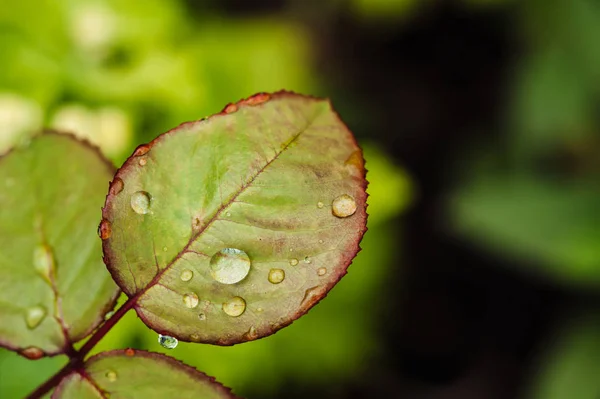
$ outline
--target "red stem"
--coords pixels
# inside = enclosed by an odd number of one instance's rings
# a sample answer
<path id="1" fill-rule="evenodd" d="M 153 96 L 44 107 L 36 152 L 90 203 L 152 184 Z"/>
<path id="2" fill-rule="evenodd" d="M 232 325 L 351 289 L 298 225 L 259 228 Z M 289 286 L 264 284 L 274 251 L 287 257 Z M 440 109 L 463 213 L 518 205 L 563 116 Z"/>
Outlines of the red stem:
<path id="1" fill-rule="evenodd" d="M 103 323 L 82 347 L 79 351 L 75 351 L 66 353 L 70 358 L 69 363 L 29 395 L 26 399 L 40 399 L 52 389 L 58 385 L 64 377 L 83 365 L 85 357 L 95 346 L 134 305 L 140 295 L 135 295 L 127 300 L 108 320 Z"/>

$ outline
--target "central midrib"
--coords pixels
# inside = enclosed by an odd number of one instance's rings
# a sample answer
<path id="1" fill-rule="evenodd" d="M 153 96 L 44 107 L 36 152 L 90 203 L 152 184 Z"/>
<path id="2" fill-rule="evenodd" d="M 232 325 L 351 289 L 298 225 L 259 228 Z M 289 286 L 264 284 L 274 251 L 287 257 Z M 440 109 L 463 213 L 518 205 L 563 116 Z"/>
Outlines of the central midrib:
<path id="1" fill-rule="evenodd" d="M 132 297 L 130 302 L 132 307 L 137 307 L 137 302 L 147 291 L 158 283 L 160 279 L 184 254 L 188 252 L 189 248 L 218 218 L 225 209 L 234 202 L 236 198 L 240 196 L 247 188 L 251 186 L 255 179 L 259 176 L 291 146 L 312 124 L 316 118 L 316 115 L 307 122 L 306 126 L 299 131 L 279 152 L 251 177 L 247 183 L 225 203 L 217 210 L 213 216 L 197 233 L 192 236 L 182 250 L 161 270 L 155 276 L 146 286 Z"/>

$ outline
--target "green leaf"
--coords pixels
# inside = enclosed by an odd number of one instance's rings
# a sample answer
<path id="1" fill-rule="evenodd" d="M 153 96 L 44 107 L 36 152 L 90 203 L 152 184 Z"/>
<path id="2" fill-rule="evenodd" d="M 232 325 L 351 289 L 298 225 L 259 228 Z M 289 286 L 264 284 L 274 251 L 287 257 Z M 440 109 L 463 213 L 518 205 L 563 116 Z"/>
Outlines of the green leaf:
<path id="1" fill-rule="evenodd" d="M 65 377 L 52 396 L 55 399 L 120 398 L 196 398 L 205 399 L 236 398 L 229 390 L 211 378 L 191 367 L 170 357 L 156 353 L 127 349 L 101 353 L 91 358 L 86 362 L 83 371 L 75 372 Z"/>
<path id="2" fill-rule="evenodd" d="M 317 303 L 341 278 L 359 249 L 358 244 L 366 229 L 366 184 L 362 154 L 351 134 L 327 101 L 286 92 L 259 94 L 229 106 L 221 113 L 205 120 L 187 123 L 160 136 L 148 145 L 140 146 L 116 174 L 103 210 L 102 232 L 105 260 L 115 280 L 127 295 L 142 320 L 153 330 L 188 341 L 229 345 L 266 336 L 289 324 Z"/>
<path id="3" fill-rule="evenodd" d="M 539 363 L 540 374 L 535 377 L 532 392 L 528 397 L 535 399 L 562 399 L 566 398 L 589 399 L 597 399 L 600 395 L 600 382 L 597 377 L 600 373 L 600 364 L 598 360 L 600 356 L 600 324 L 597 313 L 592 313 L 572 323 L 557 337 L 552 337 L 551 351 L 543 357 Z"/>
<path id="4" fill-rule="evenodd" d="M 16 149 L 0 159 L 0 305 L 0 344 L 32 359 L 65 352 L 71 342 L 75 342 L 87 336 L 103 319 L 104 314 L 114 305 L 118 290 L 100 261 L 100 244 L 95 227 L 105 188 L 113 172 L 113 167 L 105 161 L 95 149 L 66 135 L 47 133 L 35 137 L 28 146 Z"/>

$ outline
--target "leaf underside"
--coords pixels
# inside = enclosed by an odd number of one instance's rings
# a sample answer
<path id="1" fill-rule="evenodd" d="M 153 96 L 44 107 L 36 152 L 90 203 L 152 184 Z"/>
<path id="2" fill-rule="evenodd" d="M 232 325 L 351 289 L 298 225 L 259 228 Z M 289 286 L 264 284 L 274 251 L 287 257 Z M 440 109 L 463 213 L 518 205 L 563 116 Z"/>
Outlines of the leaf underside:
<path id="1" fill-rule="evenodd" d="M 98 208 L 102 203 L 107 183 L 115 169 L 104 160 L 96 149 L 67 135 L 47 132 L 34 138 L 27 147 L 15 149 L 0 159 L 0 305 L 0 344 L 32 359 L 64 352 L 69 344 L 85 337 L 103 320 L 103 316 L 113 305 L 119 290 L 104 268 L 100 260 L 101 245 L 96 233 Z"/>
<path id="2" fill-rule="evenodd" d="M 211 378 L 193 368 L 165 355 L 130 349 L 102 353 L 91 358 L 87 361 L 82 369 L 73 372 L 64 378 L 53 394 L 51 399 L 96 399 L 109 398 L 113 399 L 154 398 L 175 398 L 232 399 L 236 398 L 229 390 Z"/>
<path id="3" fill-rule="evenodd" d="M 140 318 L 155 331 L 189 341 L 229 345 L 266 336 L 287 325 L 307 311 L 337 283 L 358 251 L 358 244 L 366 229 L 366 183 L 363 156 L 352 134 L 332 109 L 328 101 L 286 92 L 259 94 L 226 107 L 223 112 L 206 119 L 184 124 L 162 135 L 147 145 L 140 146 L 116 174 L 104 207 L 102 225 L 108 233 L 103 242 L 105 261 L 115 280 L 132 301 Z M 216 277 L 210 262 L 229 255 L 251 262 L 246 276 L 240 282 L 226 283 Z M 225 277 L 236 277 L 225 266 Z"/>

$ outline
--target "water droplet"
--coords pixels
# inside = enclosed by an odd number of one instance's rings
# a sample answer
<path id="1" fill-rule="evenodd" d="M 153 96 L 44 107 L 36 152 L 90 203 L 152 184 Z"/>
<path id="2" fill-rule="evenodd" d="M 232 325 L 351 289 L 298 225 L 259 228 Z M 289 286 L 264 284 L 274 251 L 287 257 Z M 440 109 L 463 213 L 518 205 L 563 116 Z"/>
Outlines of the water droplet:
<path id="1" fill-rule="evenodd" d="M 135 355 L 135 350 L 131 348 L 127 348 L 125 351 L 125 355 L 129 357 L 131 357 Z"/>
<path id="2" fill-rule="evenodd" d="M 163 249 L 164 252 L 167 252 L 168 251 L 168 247 L 166 246 L 164 246 Z"/>
<path id="3" fill-rule="evenodd" d="M 223 111 L 227 114 L 230 114 L 236 112 L 238 109 L 237 105 L 232 103 L 226 106 Z"/>
<path id="4" fill-rule="evenodd" d="M 29 329 L 33 329 L 40 325 L 46 316 L 47 312 L 45 308 L 41 306 L 35 306 L 27 309 L 26 314 L 26 324 Z"/>
<path id="5" fill-rule="evenodd" d="M 243 101 L 245 103 L 252 106 L 260 104 L 265 102 L 269 100 L 270 98 L 270 94 L 266 93 L 259 93 L 254 95 Z"/>
<path id="6" fill-rule="evenodd" d="M 354 198 L 346 194 L 344 194 L 336 198 L 335 198 L 332 204 L 332 214 L 338 217 L 343 218 L 353 215 L 356 212 L 357 206 Z"/>
<path id="7" fill-rule="evenodd" d="M 145 158 L 141 158 L 138 162 L 139 165 L 141 166 L 145 166 L 147 163 L 147 159 Z"/>
<path id="8" fill-rule="evenodd" d="M 107 379 L 111 382 L 115 382 L 117 379 L 117 375 L 115 371 L 110 370 L 108 371 L 107 371 L 105 375 Z"/>
<path id="9" fill-rule="evenodd" d="M 226 216 L 229 217 L 231 217 L 231 213 L 230 212 L 226 212 Z"/>
<path id="10" fill-rule="evenodd" d="M 198 316 L 201 321 L 205 321 L 206 320 L 206 316 L 205 313 L 199 313 L 199 315 Z"/>
<path id="11" fill-rule="evenodd" d="M 322 267 L 318 269 L 317 272 L 318 275 L 321 276 L 325 275 L 327 273 L 327 269 L 324 267 Z"/>
<path id="12" fill-rule="evenodd" d="M 183 297 L 183 301 L 185 305 L 189 308 L 194 308 L 198 306 L 199 300 L 198 296 L 194 293 L 190 293 L 188 294 L 184 294 Z"/>
<path id="13" fill-rule="evenodd" d="M 261 307 L 259 307 L 255 310 L 259 313 L 260 313 L 264 311 L 265 310 Z"/>
<path id="14" fill-rule="evenodd" d="M 50 284 L 52 284 L 52 279 L 54 275 L 55 271 L 55 262 L 52 250 L 48 245 L 43 244 L 38 246 L 34 249 L 33 260 L 34 267 L 37 272 Z"/>
<path id="15" fill-rule="evenodd" d="M 144 191 L 139 191 L 135 193 L 131 196 L 130 204 L 132 208 L 136 213 L 141 214 L 148 214 L 150 211 L 151 202 L 151 198 L 150 194 Z"/>
<path id="16" fill-rule="evenodd" d="M 98 228 L 98 233 L 99 237 L 103 240 L 105 240 L 111 237 L 112 231 L 111 223 L 106 219 L 102 219 L 102 220 Z"/>
<path id="17" fill-rule="evenodd" d="M 280 269 L 272 269 L 269 271 L 268 278 L 269 282 L 273 283 L 274 284 L 278 284 L 282 282 L 285 278 L 285 274 L 284 270 Z"/>
<path id="18" fill-rule="evenodd" d="M 116 195 L 120 193 L 124 188 L 124 184 L 123 180 L 118 177 L 115 177 L 113 181 L 111 182 L 109 190 L 109 194 L 114 195 Z"/>
<path id="19" fill-rule="evenodd" d="M 246 334 L 244 334 L 244 338 L 247 340 L 254 340 L 258 338 L 258 333 L 255 327 L 253 326 L 252 325 Z"/>
<path id="20" fill-rule="evenodd" d="M 141 156 L 142 156 L 149 152 L 151 148 L 150 146 L 146 144 L 142 144 L 137 147 L 133 154 L 134 157 Z"/>
<path id="21" fill-rule="evenodd" d="M 213 255 L 210 261 L 211 275 L 217 281 L 224 284 L 234 284 L 243 280 L 248 274 L 250 269 L 251 263 L 250 259 L 244 251 L 234 248 L 224 248 Z"/>
<path id="22" fill-rule="evenodd" d="M 299 259 L 294 258 L 290 259 L 290 262 L 289 262 L 291 266 L 295 266 L 298 265 L 299 261 L 297 260 Z"/>
<path id="23" fill-rule="evenodd" d="M 364 169 L 363 168 L 364 163 L 362 154 L 360 150 L 356 150 L 347 158 L 345 162 L 345 166 L 350 169 L 354 172 L 359 172 Z"/>
<path id="24" fill-rule="evenodd" d="M 319 242 L 321 244 L 325 243 L 324 242 L 324 240 L 320 239 Z"/>
<path id="25" fill-rule="evenodd" d="M 41 358 L 42 356 L 43 358 L 44 352 L 39 348 L 34 346 L 30 346 L 22 350 L 20 353 L 22 355 L 28 359 L 32 360 L 36 360 Z"/>
<path id="26" fill-rule="evenodd" d="M 224 312 L 228 315 L 232 317 L 238 317 L 244 313 L 246 307 L 246 303 L 244 299 L 238 296 L 236 296 L 227 301 L 228 302 L 223 303 L 222 308 Z"/>
<path id="27" fill-rule="evenodd" d="M 324 207 L 324 203 L 320 201 L 317 203 L 317 207 L 320 209 Z"/>
<path id="28" fill-rule="evenodd" d="M 290 248 L 289 251 L 292 252 L 295 250 L 292 248 Z"/>
<path id="29" fill-rule="evenodd" d="M 311 261 L 309 257 L 310 256 L 305 256 L 304 261 L 304 263 L 309 264 L 311 263 Z"/>
<path id="30" fill-rule="evenodd" d="M 163 347 L 167 349 L 174 349 L 178 344 L 178 340 L 175 338 L 170 336 L 159 334 L 158 339 L 159 344 Z"/>
<path id="31" fill-rule="evenodd" d="M 192 271 L 188 269 L 184 269 L 181 273 L 180 275 L 180 279 L 183 281 L 187 281 L 191 280 L 193 276 L 193 272 Z"/>
<path id="32" fill-rule="evenodd" d="M 305 292 L 305 294 L 301 302 L 300 306 L 305 309 L 309 308 L 313 305 L 319 300 L 320 295 L 320 287 L 318 286 L 313 286 L 315 287 L 308 288 Z"/>

